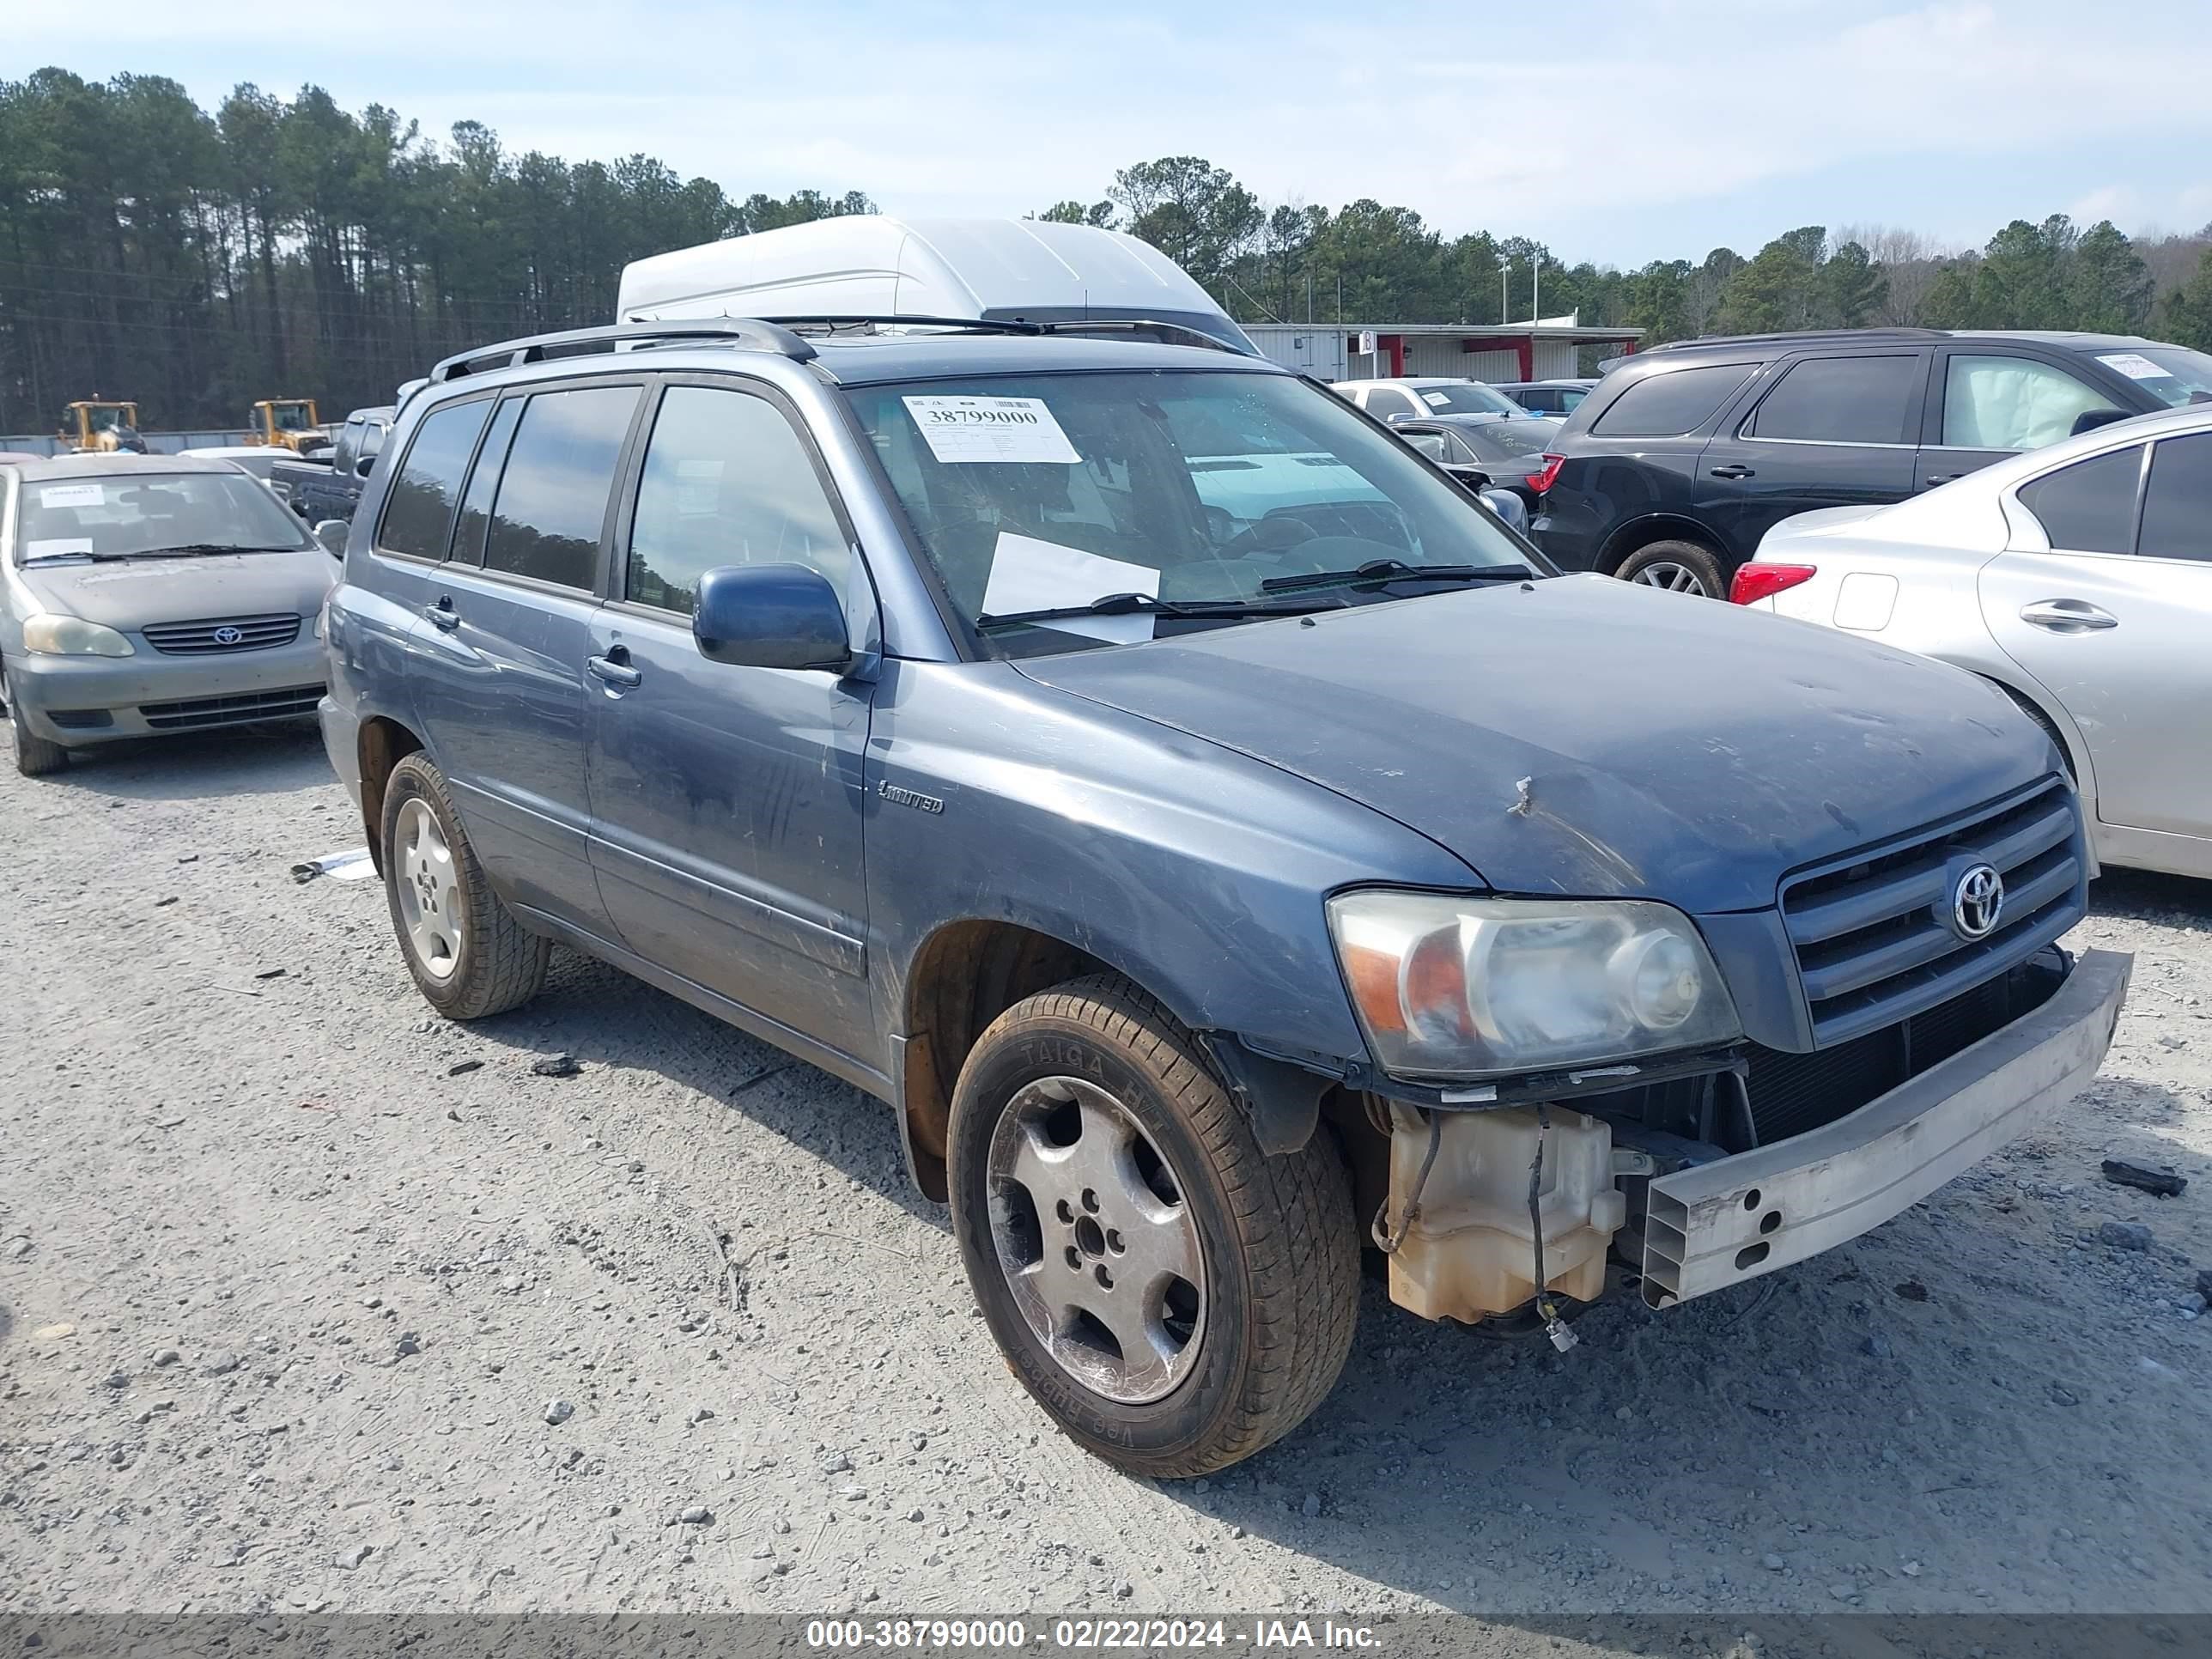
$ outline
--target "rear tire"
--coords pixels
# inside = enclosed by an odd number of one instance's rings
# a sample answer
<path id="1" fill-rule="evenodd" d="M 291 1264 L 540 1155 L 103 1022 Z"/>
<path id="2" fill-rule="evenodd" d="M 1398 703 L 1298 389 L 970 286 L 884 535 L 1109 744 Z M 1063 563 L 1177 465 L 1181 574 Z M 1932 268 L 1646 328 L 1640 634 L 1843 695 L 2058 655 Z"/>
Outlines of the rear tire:
<path id="1" fill-rule="evenodd" d="M 1717 556 L 1709 550 L 1688 540 L 1671 539 L 1650 543 L 1638 549 L 1620 565 L 1614 574 L 1620 580 L 1635 584 L 1710 599 L 1726 599 L 1728 585 Z"/>
<path id="2" fill-rule="evenodd" d="M 21 775 L 30 777 L 47 776 L 66 770 L 70 751 L 65 745 L 40 738 L 30 732 L 16 708 L 10 689 L 7 686 L 4 675 L 0 673 L 0 702 L 5 704 L 9 718 L 15 767 Z"/>
<path id="3" fill-rule="evenodd" d="M 385 785 L 381 831 L 385 884 L 393 923 L 407 966 L 427 1001 L 448 1019 L 470 1020 L 507 1012 L 531 1000 L 543 985 L 550 950 L 548 941 L 524 928 L 492 890 L 435 765 L 417 750 L 397 763 Z"/>
<path id="4" fill-rule="evenodd" d="M 1156 1001 L 1118 975 L 1077 979 L 1018 1003 L 993 1022 L 966 1060 L 951 1107 L 948 1163 L 953 1224 L 971 1288 L 1016 1377 L 1069 1437 L 1118 1468 L 1157 1479 L 1198 1476 L 1251 1455 L 1295 1428 L 1328 1395 L 1345 1364 L 1358 1315 L 1359 1244 L 1345 1165 L 1326 1130 L 1293 1154 L 1268 1156 L 1184 1029 Z"/>

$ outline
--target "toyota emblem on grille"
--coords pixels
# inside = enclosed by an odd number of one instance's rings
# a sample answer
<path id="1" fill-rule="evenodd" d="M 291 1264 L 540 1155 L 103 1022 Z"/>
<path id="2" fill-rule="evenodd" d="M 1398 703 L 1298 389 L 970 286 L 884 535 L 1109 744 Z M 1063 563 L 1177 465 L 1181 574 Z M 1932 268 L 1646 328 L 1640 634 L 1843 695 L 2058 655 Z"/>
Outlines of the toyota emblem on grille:
<path id="1" fill-rule="evenodd" d="M 228 646 L 240 644 L 244 637 L 243 631 L 238 626 L 225 624 L 213 629 L 211 637 L 216 643 Z"/>
<path id="2" fill-rule="evenodd" d="M 2001 915 L 2005 894 L 2002 877 L 1992 866 L 1979 862 L 1966 868 L 1959 877 L 1952 892 L 1952 927 L 1962 939 L 1971 942 L 1984 939 L 1996 929 Z"/>

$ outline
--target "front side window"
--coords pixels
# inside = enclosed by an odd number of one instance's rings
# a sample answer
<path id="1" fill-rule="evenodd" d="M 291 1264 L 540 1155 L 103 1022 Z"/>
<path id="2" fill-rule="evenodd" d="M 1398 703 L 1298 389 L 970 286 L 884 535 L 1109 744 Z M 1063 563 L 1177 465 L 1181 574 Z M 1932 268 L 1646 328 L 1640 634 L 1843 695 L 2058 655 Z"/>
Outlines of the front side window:
<path id="1" fill-rule="evenodd" d="M 2137 550 L 2147 556 L 2212 562 L 2212 433 L 2197 433 L 2160 441 L 2154 446 L 2150 473 L 2145 490 Z"/>
<path id="2" fill-rule="evenodd" d="M 1135 592 L 1173 601 L 1267 604 L 1285 590 L 1267 581 L 1349 570 L 1376 559 L 1532 573 L 1528 554 L 1393 437 L 1376 431 L 1331 398 L 1287 375 L 1226 370 L 1077 373 L 861 386 L 847 394 L 951 600 L 968 620 Z M 1071 649 L 1087 641 L 1065 631 L 1022 625 L 989 637 L 1009 653 Z M 1403 593 L 1328 587 L 1322 602 L 1404 597 Z"/>
<path id="3" fill-rule="evenodd" d="M 2017 497 L 2044 528 L 2053 550 L 2125 554 L 2132 550 L 2136 496 L 2142 458 L 2141 445 L 2065 466 L 2021 486 Z"/>
<path id="4" fill-rule="evenodd" d="M 1755 363 L 1734 363 L 1656 371 L 1627 386 L 1596 419 L 1590 429 L 1594 434 L 1611 437 L 1655 437 L 1683 435 L 1704 425 L 1761 365 Z"/>
<path id="5" fill-rule="evenodd" d="M 613 386 L 542 392 L 530 398 L 519 421 L 501 479 L 485 544 L 484 568 L 587 592 L 593 587 L 612 483 L 639 393 L 635 386 Z"/>
<path id="6" fill-rule="evenodd" d="M 1794 364 L 1759 404 L 1745 433 L 1759 439 L 1832 443 L 1899 445 L 1906 441 L 1908 416 L 1915 411 L 1920 392 L 1923 359 L 1912 355 L 1808 359 Z"/>
<path id="7" fill-rule="evenodd" d="M 217 554 L 232 550 L 293 550 L 314 545 L 300 522 L 260 483 L 241 472 L 98 474 L 25 481 L 19 485 L 15 552 L 17 562 L 49 558 L 125 558 L 149 556 Z"/>
<path id="8" fill-rule="evenodd" d="M 491 405 L 489 399 L 482 398 L 439 408 L 427 416 L 416 431 L 385 507 L 377 543 L 390 552 L 440 561 L 446 556 L 455 505 L 459 495 L 462 479 Z"/>
<path id="9" fill-rule="evenodd" d="M 1395 416 L 1412 416 L 1420 412 L 1407 394 L 1395 389 L 1377 387 L 1367 392 L 1364 409 L 1374 418 L 1386 422 Z"/>
<path id="10" fill-rule="evenodd" d="M 719 566 L 795 562 L 822 573 L 842 596 L 850 573 L 851 549 L 808 452 L 783 412 L 761 397 L 731 390 L 677 386 L 665 394 L 647 449 L 628 552 L 625 596 L 632 601 L 688 615 L 693 611 L 699 577 Z"/>
<path id="11" fill-rule="evenodd" d="M 2075 421 L 2084 412 L 2113 407 L 2110 397 L 2058 368 L 2023 356 L 1954 355 L 1948 360 L 1942 441 L 1946 447 L 1997 450 L 2029 450 L 2071 436 Z"/>

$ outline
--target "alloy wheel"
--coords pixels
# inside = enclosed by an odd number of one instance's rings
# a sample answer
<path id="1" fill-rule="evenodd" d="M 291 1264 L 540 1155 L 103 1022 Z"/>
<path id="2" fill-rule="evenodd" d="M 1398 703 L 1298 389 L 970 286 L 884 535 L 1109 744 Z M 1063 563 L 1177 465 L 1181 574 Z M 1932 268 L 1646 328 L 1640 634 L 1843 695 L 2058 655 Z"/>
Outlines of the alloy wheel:
<path id="1" fill-rule="evenodd" d="M 406 801 L 398 814 L 394 878 L 403 922 L 417 961 L 427 975 L 440 981 L 450 978 L 459 966 L 464 921 L 455 860 L 440 823 L 427 802 L 419 797 Z"/>
<path id="2" fill-rule="evenodd" d="M 1174 1390 L 1191 1371 L 1200 1355 L 1206 1310 L 1204 1262 L 1199 1235 L 1180 1182 L 1133 1114 L 1108 1091 L 1084 1079 L 1055 1076 L 1032 1080 L 1017 1091 L 994 1128 L 987 1169 L 990 1228 L 998 1262 L 1020 1313 L 1044 1351 L 1076 1382 L 1109 1400 L 1131 1406 L 1158 1400 Z"/>

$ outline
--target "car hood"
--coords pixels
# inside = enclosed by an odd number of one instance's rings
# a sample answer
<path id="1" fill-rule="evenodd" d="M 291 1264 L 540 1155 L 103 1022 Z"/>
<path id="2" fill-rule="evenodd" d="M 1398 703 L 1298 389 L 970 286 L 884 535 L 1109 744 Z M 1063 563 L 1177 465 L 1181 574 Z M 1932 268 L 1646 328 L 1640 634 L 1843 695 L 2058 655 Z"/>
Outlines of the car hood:
<path id="1" fill-rule="evenodd" d="M 1590 576 L 1573 576 L 1359 607 L 1298 620 L 1259 623 L 1016 663 L 1033 680 L 1223 744 L 1375 808 L 1448 848 L 1498 891 L 1656 897 L 1702 914 L 1771 906 L 1784 873 L 1972 807 L 2051 771 L 2049 743 L 2000 693 L 1962 671 L 1806 623 Z"/>
<path id="2" fill-rule="evenodd" d="M 295 551 L 206 556 L 19 568 L 13 574 L 42 608 L 126 631 L 156 623 L 271 614 L 313 615 L 338 574 L 338 562 L 319 548 Z"/>

